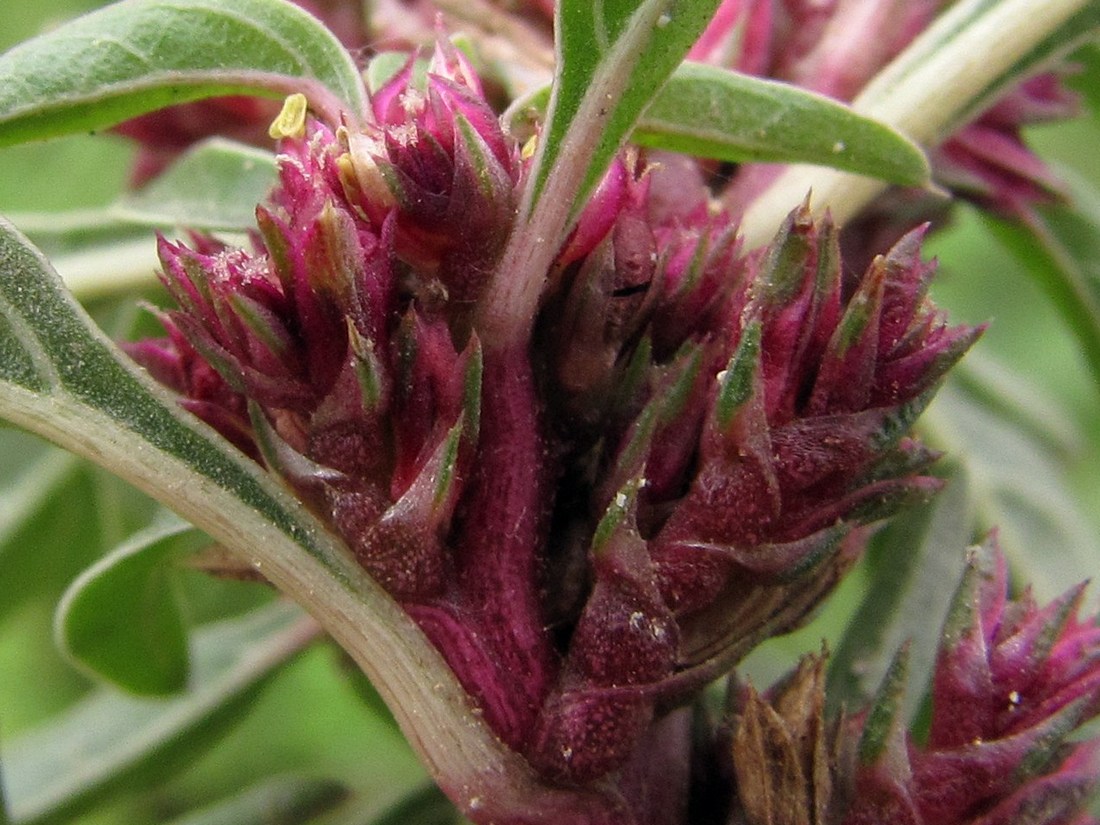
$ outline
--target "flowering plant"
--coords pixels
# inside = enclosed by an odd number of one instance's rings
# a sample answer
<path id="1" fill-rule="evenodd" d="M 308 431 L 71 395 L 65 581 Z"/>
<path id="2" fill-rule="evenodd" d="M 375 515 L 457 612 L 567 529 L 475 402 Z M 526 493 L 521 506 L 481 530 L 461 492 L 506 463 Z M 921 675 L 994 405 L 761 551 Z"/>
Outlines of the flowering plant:
<path id="1" fill-rule="evenodd" d="M 1037 21 L 1027 2 L 678 0 L 487 4 L 381 3 L 361 20 L 339 2 L 122 0 L 11 49 L 0 58 L 0 143 L 112 128 L 141 147 L 128 191 L 116 205 L 74 215 L 25 215 L 0 225 L 0 416 L 107 468 L 163 504 L 117 504 L 117 547 L 76 540 L 88 565 L 65 589 L 53 623 L 60 649 L 81 671 L 108 683 L 5 748 L 7 815 L 14 822 L 49 822 L 100 806 L 119 787 L 142 791 L 136 806 L 186 804 L 149 790 L 140 768 L 161 765 L 166 749 L 202 746 L 251 696 L 325 636 L 336 643 L 345 678 L 367 697 L 375 725 L 395 724 L 429 774 L 386 800 L 389 755 L 374 732 L 351 765 L 279 776 L 226 802 L 204 787 L 185 821 L 259 821 L 271 809 L 290 822 L 653 823 L 1084 823 L 1098 772 L 1095 744 L 1076 731 L 1100 712 L 1100 633 L 1074 585 L 1097 552 L 1061 496 L 1054 535 L 1035 536 L 1041 489 L 975 493 L 966 477 L 999 458 L 991 419 L 1030 445 L 1042 415 L 972 367 L 968 383 L 943 385 L 985 327 L 951 322 L 929 295 L 938 266 L 923 249 L 959 202 L 972 204 L 1051 286 L 1095 371 L 1100 362 L 1085 246 L 1093 238 L 1066 185 L 1024 142 L 1024 126 L 1073 113 L 1066 57 L 1100 26 L 1096 3 L 1052 0 Z M 113 343 L 81 307 L 36 242 L 94 312 L 147 292 L 150 323 Z M 76 471 L 52 452 L 12 474 L 12 501 L 40 499 Z M 802 627 L 836 637 L 835 650 L 786 659 L 764 644 Z M 121 278 L 120 245 L 156 251 L 135 284 Z M 327 707 L 311 696 L 283 710 L 308 721 Z M 758 688 L 750 653 L 768 659 L 773 685 Z M 827 603 L 844 612 L 833 629 L 811 623 Z M 23 541 L 29 559 L 49 556 L 40 539 Z M 135 808 L 123 816 L 165 820 L 173 814 Z M 1084 546 L 1084 564 L 1049 562 Z"/>

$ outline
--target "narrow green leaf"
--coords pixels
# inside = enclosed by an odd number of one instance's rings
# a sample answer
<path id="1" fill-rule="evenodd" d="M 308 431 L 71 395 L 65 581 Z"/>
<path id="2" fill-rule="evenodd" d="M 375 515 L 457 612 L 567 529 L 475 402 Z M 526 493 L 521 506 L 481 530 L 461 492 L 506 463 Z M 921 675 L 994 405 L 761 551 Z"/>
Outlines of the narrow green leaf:
<path id="1" fill-rule="evenodd" d="M 532 205 L 544 194 L 563 203 L 571 215 L 578 209 L 628 135 L 645 107 L 672 74 L 710 19 L 718 5 L 716 0 L 564 0 L 558 3 L 555 24 L 558 58 L 548 117 L 532 176 Z M 551 177 L 561 182 L 550 185 Z"/>
<path id="2" fill-rule="evenodd" d="M 946 613 L 952 594 L 942 583 L 956 581 L 962 568 L 965 551 L 970 542 L 973 517 L 966 476 L 957 471 L 943 491 L 929 503 L 903 512 L 875 536 L 867 557 L 872 569 L 868 591 L 829 662 L 827 697 L 832 709 L 862 707 L 869 701 L 887 670 L 895 651 L 905 642 L 910 644 L 909 663 L 916 684 L 923 685 L 932 671 L 940 637 L 940 618 Z M 906 717 L 914 712 L 921 693 L 913 690 L 905 699 Z"/>
<path id="3" fill-rule="evenodd" d="M 1100 389 L 1100 221 L 1100 213 L 1091 216 L 1082 210 L 1069 207 L 1054 207 L 1035 214 L 1025 224 L 989 218 L 986 223 L 993 235 L 1014 255 L 1024 269 L 1048 295 L 1075 336 L 1095 381 Z"/>
<path id="4" fill-rule="evenodd" d="M 203 809 L 173 820 L 168 825 L 302 825 L 338 806 L 349 793 L 344 785 L 332 780 L 293 775 L 276 777 L 247 789 L 230 799 L 218 802 Z"/>
<path id="5" fill-rule="evenodd" d="M 335 37 L 314 18 L 285 0 L 240 0 L 229 5 L 218 0 L 124 0 L 67 23 L 0 55 L 0 145 L 106 128 L 134 116 L 169 105 L 211 96 L 244 93 L 280 96 L 302 91 L 313 107 L 335 123 L 341 109 L 357 119 L 365 110 L 365 91 L 353 61 Z"/>
<path id="6" fill-rule="evenodd" d="M 99 689 L 44 725 L 5 744 L 5 772 L 12 816 L 20 824 L 72 821 L 72 814 L 137 774 L 214 742 L 214 732 L 224 730 L 241 716 L 240 707 L 280 668 L 316 636 L 316 625 L 304 619 L 300 609 L 285 603 L 276 603 L 246 616 L 209 626 L 194 635 L 194 685 L 188 692 L 169 699 L 138 698 L 112 689 Z"/>
<path id="7" fill-rule="evenodd" d="M 168 524 L 149 528 L 113 550 L 77 578 L 62 597 L 55 619 L 55 636 L 63 652 L 81 669 L 139 695 L 165 695 L 185 688 L 190 667 L 187 632 L 170 578 L 170 562 L 176 556 L 209 543 L 209 539 L 186 524 L 175 520 Z"/>
<path id="8" fill-rule="evenodd" d="M 929 168 L 923 153 L 912 141 L 889 126 L 863 116 L 835 101 L 780 82 L 761 79 L 706 65 L 686 63 L 675 72 L 641 117 L 630 140 L 641 145 L 734 162 L 750 161 L 788 163 L 803 162 L 841 169 L 901 184 L 919 186 L 928 182 Z"/>
<path id="9" fill-rule="evenodd" d="M 975 511 L 971 539 L 997 526 L 1001 546 L 1020 581 L 1030 583 L 1039 601 L 1055 598 L 1095 569 L 1098 544 L 1090 519 L 1085 515 L 1072 487 L 1067 466 L 1051 453 L 1046 444 L 959 382 L 947 382 L 921 420 L 921 429 L 929 441 L 965 465 Z"/>
<path id="10" fill-rule="evenodd" d="M 754 77 L 704 64 L 684 63 L 675 71 L 642 114 L 629 140 L 639 145 L 732 162 L 808 163 L 849 171 L 905 185 L 919 186 L 928 183 L 930 170 L 922 150 L 908 138 L 886 124 L 871 119 L 834 100 L 782 82 Z M 514 132 L 522 133 L 530 128 L 527 122 L 547 108 L 550 88 L 544 87 L 516 102 L 504 116 Z"/>
<path id="11" fill-rule="evenodd" d="M 162 174 L 139 191 L 127 195 L 109 211 L 119 219 L 143 225 L 180 226 L 203 230 L 251 230 L 255 225 L 255 205 L 266 200 L 276 180 L 277 168 L 273 153 L 215 137 L 194 146 Z"/>

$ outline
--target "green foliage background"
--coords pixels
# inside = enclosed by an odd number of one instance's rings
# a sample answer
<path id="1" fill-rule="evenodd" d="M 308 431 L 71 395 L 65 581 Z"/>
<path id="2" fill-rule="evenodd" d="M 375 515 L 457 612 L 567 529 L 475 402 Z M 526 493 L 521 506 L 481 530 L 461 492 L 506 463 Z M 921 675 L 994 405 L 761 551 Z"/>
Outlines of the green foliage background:
<path id="1" fill-rule="evenodd" d="M 339 779 L 358 792 L 364 818 L 425 782 L 424 771 L 335 646 L 317 644 L 287 667 L 263 690 L 239 725 L 207 752 L 195 754 L 152 792 L 126 793 L 72 821 L 92 824 L 167 821 L 277 773 L 296 770 Z M 156 507 L 104 473 L 56 453 L 56 483 L 44 491 L 37 505 L 20 512 L 9 498 L 0 503 L 0 744 L 31 730 L 92 688 L 91 684 L 56 653 L 50 629 L 59 594 L 79 571 L 149 520 Z M 1100 473 L 1100 393 L 1079 354 L 1075 340 L 1040 287 L 990 233 L 981 216 L 964 207 L 952 229 L 935 235 L 927 249 L 943 261 L 934 293 L 956 321 L 993 321 L 976 354 L 1010 365 L 1013 378 L 1050 408 L 1029 407 L 1051 432 L 1038 440 L 1071 491 L 1067 506 L 1083 516 L 1091 548 L 1079 577 L 1084 578 L 1100 568 Z M 131 154 L 125 142 L 109 136 L 87 136 L 0 151 L 0 213 L 79 208 L 109 202 L 124 186 Z M 762 684 L 786 668 L 797 654 L 816 649 L 822 636 L 837 640 L 872 576 L 861 568 L 809 629 L 765 645 L 745 666 L 752 679 Z M 1075 123 L 1034 129 L 1031 137 L 1043 155 L 1092 181 L 1100 181 L 1100 120 L 1086 115 Z M 176 582 L 191 620 L 198 622 L 248 609 L 271 596 L 255 584 L 212 582 L 198 574 L 181 573 Z M 91 0 L 66 0 L 45 4 L 28 0 L 6 0 L 0 7 L 0 52 L 56 21 L 99 5 Z M 51 449 L 11 429 L 0 429 L 0 491 L 29 463 Z M 105 303 L 90 307 L 110 332 L 123 333 L 135 323 L 135 312 Z M 954 447 L 952 409 L 933 410 L 927 436 Z M 1087 93 L 1100 87 L 1100 62 L 1089 52 L 1075 84 Z M 1032 549 L 1033 563 L 1057 547 Z"/>

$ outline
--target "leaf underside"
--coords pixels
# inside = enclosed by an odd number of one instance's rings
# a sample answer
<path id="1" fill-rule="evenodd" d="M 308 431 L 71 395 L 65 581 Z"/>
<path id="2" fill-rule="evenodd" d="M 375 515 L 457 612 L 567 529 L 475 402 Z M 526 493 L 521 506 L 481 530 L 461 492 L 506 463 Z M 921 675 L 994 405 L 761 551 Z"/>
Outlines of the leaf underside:
<path id="1" fill-rule="evenodd" d="M 73 20 L 0 55 L 0 146 L 106 128 L 146 112 L 202 98 L 235 94 L 258 94 L 279 97 L 301 90 L 315 108 L 335 118 L 342 108 L 355 118 L 365 111 L 365 92 L 357 69 L 344 47 L 318 20 L 284 0 L 240 0 L 229 5 L 215 0 L 124 0 Z"/>

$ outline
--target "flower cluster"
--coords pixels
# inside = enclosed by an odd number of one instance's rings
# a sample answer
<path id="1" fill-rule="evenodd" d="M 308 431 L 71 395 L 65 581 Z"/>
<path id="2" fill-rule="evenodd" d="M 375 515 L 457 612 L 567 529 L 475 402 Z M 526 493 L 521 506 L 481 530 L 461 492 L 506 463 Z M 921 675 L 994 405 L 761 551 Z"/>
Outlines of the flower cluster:
<path id="1" fill-rule="evenodd" d="M 882 822 L 1005 825 L 1012 823 L 1089 823 L 1080 807 L 1099 783 L 1100 761 L 1097 743 L 1070 740 L 1071 731 L 1100 712 L 1100 624 L 1077 619 L 1083 588 L 1077 588 L 1041 609 L 1028 594 L 1013 602 L 1006 598 L 1007 578 L 1005 560 L 993 543 L 971 551 L 968 568 L 949 614 L 935 668 L 931 690 L 932 717 L 926 741 L 917 743 L 905 734 L 898 710 L 897 674 L 889 678 L 865 722 L 858 750 L 853 801 L 844 825 Z"/>
<path id="2" fill-rule="evenodd" d="M 821 600 L 857 556 L 863 535 L 856 527 L 890 514 L 906 500 L 927 495 L 937 483 L 919 474 L 933 457 L 905 435 L 939 378 L 970 344 L 978 330 L 949 327 L 923 297 L 933 268 L 919 259 L 920 232 L 913 233 L 851 285 L 842 278 L 835 227 L 812 222 L 805 206 L 793 212 L 767 251 L 737 258 L 728 221 L 648 234 L 642 241 L 655 255 L 631 253 L 630 211 L 609 235 L 610 260 L 652 260 L 648 289 L 626 321 L 603 309 L 603 342 L 616 333 L 624 340 L 615 358 L 602 359 L 616 375 L 607 380 L 606 404 L 585 395 L 588 411 L 601 410 L 605 425 L 589 439 L 578 440 L 573 414 L 556 429 L 572 428 L 570 447 L 586 474 L 570 477 L 563 539 L 551 542 L 551 552 L 576 554 L 558 565 L 570 570 L 589 558 L 591 587 L 565 654 L 563 673 L 541 722 L 533 758 L 552 772 L 591 779 L 627 759 L 633 739 L 607 723 L 608 707 L 618 707 L 616 725 L 644 729 L 657 697 L 667 699 L 697 690 L 760 640 L 793 627 Z M 570 285 L 561 312 L 577 306 L 571 295 L 600 291 L 580 280 Z M 559 358 L 569 362 L 570 348 L 592 338 L 582 334 L 559 344 Z M 602 277 L 581 264 L 576 279 Z M 557 329 L 558 317 L 549 311 L 546 322 Z"/>
<path id="3" fill-rule="evenodd" d="M 845 101 L 853 100 L 870 79 L 918 36 L 950 3 L 944 0 L 723 0 L 711 23 L 690 52 L 689 59 L 781 80 Z M 1034 205 L 1062 199 L 1066 187 L 1028 146 L 1022 132 L 1029 125 L 1066 119 L 1078 111 L 1078 98 L 1063 87 L 1061 67 L 1035 77 L 1007 91 L 993 106 L 930 151 L 936 181 L 955 195 L 1006 216 L 1025 216 Z M 128 122 L 119 131 L 136 140 L 141 149 L 133 177 L 138 184 L 149 179 L 189 144 L 211 134 L 230 134 L 250 142 L 263 141 L 273 110 L 257 100 L 236 98 L 188 104 Z M 374 5 L 368 29 L 358 4 L 347 0 L 294 0 L 319 18 L 350 48 L 361 54 L 367 42 L 399 49 L 431 42 L 439 11 L 420 0 L 385 0 Z M 504 45 L 513 62 L 528 60 L 515 78 L 500 64 L 503 86 L 531 87 L 535 76 L 550 70 L 523 53 L 524 47 L 552 56 L 553 3 L 548 0 L 528 0 L 493 9 L 497 23 L 485 26 L 488 52 L 501 52 L 496 31 L 505 19 L 522 43 Z M 895 191 L 872 209 L 875 227 L 864 227 L 864 234 L 879 229 L 889 245 L 915 223 L 941 217 L 945 206 L 940 198 L 909 190 L 900 198 Z M 777 173 L 767 165 L 753 164 L 741 168 L 718 193 L 728 208 L 739 213 Z"/>
<path id="4" fill-rule="evenodd" d="M 771 822 L 932 825 L 1092 824 L 1081 808 L 1100 782 L 1100 755 L 1096 741 L 1074 741 L 1069 734 L 1100 711 L 1100 624 L 1077 620 L 1082 587 L 1041 608 L 1026 593 L 1019 601 L 1006 599 L 1006 565 L 995 539 L 983 546 L 972 548 L 943 633 L 931 683 L 931 722 L 926 736 L 919 739 L 906 729 L 903 708 L 907 652 L 900 651 L 871 707 L 848 719 L 825 717 L 825 657 L 808 656 L 790 676 L 761 696 L 749 686 L 734 691 L 729 741 L 729 771 L 733 784 L 731 821 L 755 825 Z"/>
<path id="5" fill-rule="evenodd" d="M 919 258 L 919 233 L 912 235 L 853 284 L 843 279 L 835 229 L 797 209 L 768 251 L 741 256 L 730 218 L 702 213 L 650 217 L 650 181 L 636 156 L 617 161 L 597 202 L 565 249 L 536 334 L 546 345 L 483 353 L 473 309 L 510 226 L 519 161 L 460 55 L 442 42 L 419 89 L 410 65 L 374 96 L 376 124 L 363 134 L 310 122 L 282 142 L 280 186 L 258 215 L 257 249 L 251 252 L 200 240 L 194 249 L 161 240 L 164 282 L 179 308 L 165 314 L 168 339 L 135 345 L 131 352 L 187 397 L 187 404 L 292 484 L 434 639 L 500 735 L 549 774 L 588 781 L 625 764 L 664 696 L 687 694 L 732 664 L 753 642 L 796 624 L 831 587 L 859 549 L 851 531 L 933 486 L 918 474 L 931 457 L 904 435 L 938 379 L 974 338 L 975 330 L 949 328 L 923 297 L 932 268 Z M 542 567 L 573 570 L 558 583 L 540 579 Z"/>
<path id="6" fill-rule="evenodd" d="M 515 341 L 482 334 L 492 277 L 513 232 L 527 161 L 488 103 L 480 80 L 463 54 L 441 38 L 424 73 L 412 59 L 371 96 L 372 120 L 365 126 L 280 118 L 279 185 L 258 212 L 252 249 L 233 248 L 205 236 L 184 244 L 159 241 L 164 283 L 177 307 L 161 314 L 168 337 L 130 345 L 132 356 L 181 395 L 181 402 L 292 487 L 424 630 L 500 739 L 550 782 L 609 786 L 642 821 L 683 822 L 686 753 L 654 746 L 656 731 L 684 731 L 681 706 L 762 640 L 799 626 L 859 557 L 872 524 L 938 488 L 925 471 L 936 457 L 909 434 L 942 378 L 981 332 L 948 324 L 926 295 L 935 266 L 921 258 L 922 227 L 909 232 L 859 273 L 843 264 L 837 227 L 798 206 L 764 250 L 742 250 L 731 196 L 707 188 L 693 160 L 654 162 L 631 149 L 618 156 L 552 264 L 535 319 Z M 1004 603 L 1004 567 L 962 594 L 938 665 L 932 733 L 924 746 L 910 744 L 898 724 L 882 734 L 883 699 L 854 727 L 824 720 L 821 665 L 807 662 L 791 682 L 766 695 L 741 695 L 732 753 L 733 809 L 745 822 L 824 822 L 830 810 L 852 822 L 1001 822 L 978 813 L 1071 799 L 1088 772 L 1089 748 L 1040 751 L 1097 710 L 1096 630 L 1069 619 L 1070 602 L 1043 611 Z M 847 4 L 838 3 L 818 27 L 783 29 L 764 3 L 727 3 L 696 50 L 722 54 L 734 29 L 747 36 L 740 61 L 806 67 Z M 665 793 L 668 815 L 645 814 L 661 766 L 680 778 Z M 899 26 L 891 53 L 919 29 L 938 4 L 922 2 Z M 784 56 L 760 45 L 782 31 L 789 40 Z M 794 23 L 821 4 L 792 4 Z M 835 92 L 867 80 L 843 76 Z M 982 774 L 977 791 L 963 780 Z"/>

